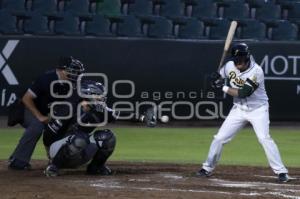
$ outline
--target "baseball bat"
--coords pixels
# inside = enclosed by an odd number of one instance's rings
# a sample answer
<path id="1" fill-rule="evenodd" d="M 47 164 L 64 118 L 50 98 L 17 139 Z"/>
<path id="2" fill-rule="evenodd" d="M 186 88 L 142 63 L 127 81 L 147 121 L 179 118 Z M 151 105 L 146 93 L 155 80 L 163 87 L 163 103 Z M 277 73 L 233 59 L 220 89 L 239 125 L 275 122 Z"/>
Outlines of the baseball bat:
<path id="1" fill-rule="evenodd" d="M 232 21 L 226 38 L 223 52 L 222 56 L 220 60 L 219 67 L 218 65 L 218 70 L 216 71 L 219 71 L 223 64 L 225 58 L 230 46 L 234 36 L 235 31 L 237 27 L 237 21 Z"/>

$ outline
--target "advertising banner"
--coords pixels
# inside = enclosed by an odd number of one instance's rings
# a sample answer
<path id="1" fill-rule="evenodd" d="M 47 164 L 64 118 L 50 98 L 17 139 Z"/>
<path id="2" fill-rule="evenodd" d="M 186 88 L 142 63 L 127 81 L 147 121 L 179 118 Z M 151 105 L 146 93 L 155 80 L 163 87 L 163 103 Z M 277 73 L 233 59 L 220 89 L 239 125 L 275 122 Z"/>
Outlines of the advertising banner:
<path id="1" fill-rule="evenodd" d="M 21 96 L 35 79 L 45 71 L 55 68 L 60 56 L 72 56 L 82 61 L 85 65 L 88 75 L 104 83 L 108 91 L 108 102 L 112 107 L 135 111 L 148 104 L 155 104 L 163 114 L 169 115 L 176 120 L 213 120 L 225 118 L 231 108 L 232 98 L 210 88 L 208 80 L 209 75 L 216 70 L 222 53 L 224 41 L 188 40 L 172 40 L 117 38 L 89 38 L 79 37 L 75 38 L 55 37 L 0 37 L 0 86 L 0 115 L 4 116 L 7 112 L 7 106 L 13 102 L 17 96 Z M 300 64 L 300 43 L 262 42 L 248 42 L 251 52 L 257 63 L 261 65 L 265 74 L 265 82 L 270 104 L 270 115 L 272 120 L 285 121 L 300 121 L 300 108 L 299 104 L 300 88 L 299 76 Z"/>

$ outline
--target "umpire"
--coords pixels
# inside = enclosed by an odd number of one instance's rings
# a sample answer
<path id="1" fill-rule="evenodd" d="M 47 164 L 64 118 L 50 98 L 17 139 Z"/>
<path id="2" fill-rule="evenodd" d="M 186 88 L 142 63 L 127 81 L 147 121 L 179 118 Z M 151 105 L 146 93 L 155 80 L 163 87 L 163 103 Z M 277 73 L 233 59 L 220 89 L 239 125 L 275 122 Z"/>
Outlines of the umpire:
<path id="1" fill-rule="evenodd" d="M 31 165 L 29 163 L 37 142 L 41 136 L 44 128 L 46 123 L 48 123 L 49 119 L 48 115 L 50 111 L 49 106 L 51 103 L 58 100 L 51 95 L 50 88 L 51 83 L 56 80 L 67 80 L 71 81 L 73 85 L 76 85 L 76 82 L 79 75 L 84 72 L 84 67 L 82 63 L 78 60 L 71 57 L 61 57 L 58 66 L 54 69 L 46 72 L 37 78 L 28 89 L 24 95 L 21 100 L 25 106 L 24 117 L 22 125 L 25 129 L 25 131 L 20 139 L 18 144 L 9 159 L 9 168 L 16 170 L 26 170 L 31 168 Z M 66 94 L 70 88 L 65 84 L 55 84 L 54 89 L 55 94 Z"/>

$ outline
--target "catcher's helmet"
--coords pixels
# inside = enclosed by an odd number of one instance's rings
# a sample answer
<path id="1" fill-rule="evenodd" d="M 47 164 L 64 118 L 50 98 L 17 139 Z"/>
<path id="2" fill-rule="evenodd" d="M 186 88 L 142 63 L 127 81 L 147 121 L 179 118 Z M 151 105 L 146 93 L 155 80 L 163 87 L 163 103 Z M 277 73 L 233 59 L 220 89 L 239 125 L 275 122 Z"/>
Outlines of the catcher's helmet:
<path id="1" fill-rule="evenodd" d="M 247 63 L 250 59 L 250 52 L 247 44 L 245 43 L 238 43 L 234 45 L 231 50 L 231 55 L 235 64 Z"/>
<path id="2" fill-rule="evenodd" d="M 100 96 L 104 94 L 105 89 L 103 85 L 99 82 L 90 80 L 86 80 L 82 82 L 81 87 L 81 92 L 86 95 L 93 95 Z"/>
<path id="3" fill-rule="evenodd" d="M 74 82 L 77 81 L 79 75 L 83 73 L 85 70 L 84 66 L 80 61 L 76 59 L 71 56 L 69 57 L 61 57 L 59 63 L 58 67 L 56 68 L 62 69 L 66 71 L 67 77 L 69 80 Z"/>
<path id="4" fill-rule="evenodd" d="M 105 87 L 99 82 L 90 80 L 86 80 L 82 82 L 81 87 L 81 93 L 85 95 L 89 95 L 90 96 L 86 99 L 89 101 L 93 102 L 91 105 L 92 108 L 96 108 L 94 109 L 99 112 L 103 112 L 103 108 L 107 105 L 105 104 L 106 98 L 104 95 L 105 91 Z"/>

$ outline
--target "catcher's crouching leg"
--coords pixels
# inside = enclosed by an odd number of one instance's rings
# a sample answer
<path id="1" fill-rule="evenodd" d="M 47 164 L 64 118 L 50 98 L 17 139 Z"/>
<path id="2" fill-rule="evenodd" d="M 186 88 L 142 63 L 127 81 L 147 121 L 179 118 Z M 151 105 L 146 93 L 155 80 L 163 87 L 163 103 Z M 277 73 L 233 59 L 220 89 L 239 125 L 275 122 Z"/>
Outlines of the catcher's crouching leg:
<path id="1" fill-rule="evenodd" d="M 105 163 L 109 157 L 110 157 L 114 150 L 116 143 L 116 138 L 113 132 L 107 129 L 103 130 L 101 130 L 95 131 L 93 135 L 90 136 L 90 140 L 91 144 L 93 143 L 97 145 L 98 149 L 92 160 L 87 167 L 87 174 L 96 175 L 109 175 L 113 172 L 106 166 L 105 167 Z"/>
<path id="2" fill-rule="evenodd" d="M 75 168 L 85 163 L 86 159 L 83 152 L 89 144 L 89 140 L 88 136 L 84 133 L 76 133 L 76 134 L 69 136 L 67 140 L 65 145 L 61 148 L 57 154 L 53 159 L 52 162 L 56 165 L 61 168 Z"/>
<path id="3" fill-rule="evenodd" d="M 50 147 L 50 152 L 49 154 L 50 158 L 50 162 L 48 166 L 45 171 L 46 176 L 53 176 L 58 175 L 58 169 L 63 168 L 75 168 L 87 162 L 88 160 L 86 156 L 84 155 L 84 151 L 90 142 L 89 141 L 89 137 L 83 133 L 76 133 L 53 143 Z"/>

